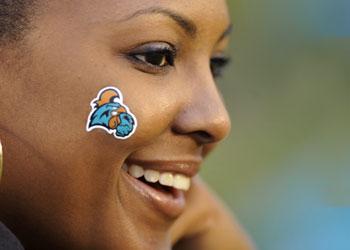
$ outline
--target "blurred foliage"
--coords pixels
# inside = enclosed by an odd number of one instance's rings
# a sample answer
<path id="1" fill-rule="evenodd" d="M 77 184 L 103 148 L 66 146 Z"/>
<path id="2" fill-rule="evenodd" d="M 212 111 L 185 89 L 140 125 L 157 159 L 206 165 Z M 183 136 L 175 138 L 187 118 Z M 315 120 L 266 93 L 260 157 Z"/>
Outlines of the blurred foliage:
<path id="1" fill-rule="evenodd" d="M 233 123 L 231 135 L 217 150 L 210 155 L 202 170 L 202 175 L 227 203 L 255 241 L 260 250 L 346 250 L 350 248 L 350 156 L 350 1 L 344 0 L 253 0 L 249 1 L 229 0 L 229 4 L 234 30 L 229 51 L 234 62 L 227 68 L 226 75 L 219 81 L 218 85 L 222 92 Z"/>

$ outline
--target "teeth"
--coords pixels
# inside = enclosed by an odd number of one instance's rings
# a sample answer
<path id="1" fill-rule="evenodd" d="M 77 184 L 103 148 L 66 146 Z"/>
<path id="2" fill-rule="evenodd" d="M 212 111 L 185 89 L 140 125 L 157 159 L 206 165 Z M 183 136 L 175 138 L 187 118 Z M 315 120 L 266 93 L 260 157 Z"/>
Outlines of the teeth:
<path id="1" fill-rule="evenodd" d="M 128 172 L 131 173 L 129 174 L 136 178 L 139 178 L 143 176 L 144 175 L 144 171 L 143 168 L 137 165 L 131 165 L 129 169 L 128 168 Z"/>
<path id="2" fill-rule="evenodd" d="M 147 182 L 154 183 L 158 182 L 162 185 L 167 186 L 186 191 L 190 188 L 191 181 L 190 177 L 180 174 L 175 174 L 168 172 L 161 173 L 158 171 L 150 169 L 145 170 L 140 166 L 134 164 L 129 167 L 124 163 L 122 167 L 125 171 L 126 171 L 132 176 L 136 178 L 139 178 L 143 176 Z"/>
<path id="3" fill-rule="evenodd" d="M 144 174 L 144 176 L 146 180 L 147 181 L 152 183 L 156 183 L 159 180 L 160 174 L 158 171 L 152 170 L 146 170 Z"/>
<path id="4" fill-rule="evenodd" d="M 173 182 L 174 178 L 172 173 L 167 172 L 160 174 L 159 182 L 161 182 L 159 183 L 165 186 L 171 186 L 169 187 L 173 186 Z"/>
<path id="5" fill-rule="evenodd" d="M 175 187 L 175 188 L 187 191 L 189 189 L 190 185 L 190 178 L 180 174 L 176 174 L 174 177 L 174 180 L 173 187 Z"/>

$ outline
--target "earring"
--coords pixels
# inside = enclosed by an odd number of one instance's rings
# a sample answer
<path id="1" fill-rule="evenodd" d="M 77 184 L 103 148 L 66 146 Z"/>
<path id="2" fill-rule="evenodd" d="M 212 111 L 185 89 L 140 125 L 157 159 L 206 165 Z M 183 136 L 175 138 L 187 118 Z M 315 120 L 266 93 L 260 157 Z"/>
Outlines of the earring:
<path id="1" fill-rule="evenodd" d="M 3 160 L 3 154 L 1 140 L 0 143 L 0 180 L 2 175 Z"/>

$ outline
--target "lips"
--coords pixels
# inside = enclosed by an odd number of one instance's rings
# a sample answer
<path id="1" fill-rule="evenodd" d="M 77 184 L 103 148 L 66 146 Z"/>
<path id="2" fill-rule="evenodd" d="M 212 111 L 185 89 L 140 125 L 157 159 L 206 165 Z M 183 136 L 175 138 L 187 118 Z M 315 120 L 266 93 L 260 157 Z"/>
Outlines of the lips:
<path id="1" fill-rule="evenodd" d="M 128 160 L 123 165 L 122 169 L 123 175 L 129 184 L 131 189 L 142 199 L 148 204 L 154 208 L 159 212 L 169 217 L 178 217 L 183 211 L 186 204 L 184 195 L 187 190 L 189 190 L 191 183 L 191 177 L 197 173 L 199 168 L 199 162 L 191 161 L 186 162 L 184 161 L 152 161 Z"/>

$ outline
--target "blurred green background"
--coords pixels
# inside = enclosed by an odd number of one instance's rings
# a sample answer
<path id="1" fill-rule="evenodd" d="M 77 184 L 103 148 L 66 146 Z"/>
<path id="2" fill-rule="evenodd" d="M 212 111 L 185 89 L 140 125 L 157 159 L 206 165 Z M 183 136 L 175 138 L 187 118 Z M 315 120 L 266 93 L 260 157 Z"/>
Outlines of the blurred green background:
<path id="1" fill-rule="evenodd" d="M 233 61 L 218 84 L 221 89 L 231 116 L 233 126 L 231 135 L 215 152 L 210 155 L 202 171 L 202 175 L 227 203 L 261 250 L 350 250 L 350 65 L 350 0 L 253 0 L 249 1 L 237 0 L 229 1 L 234 28 L 230 49 Z"/>

